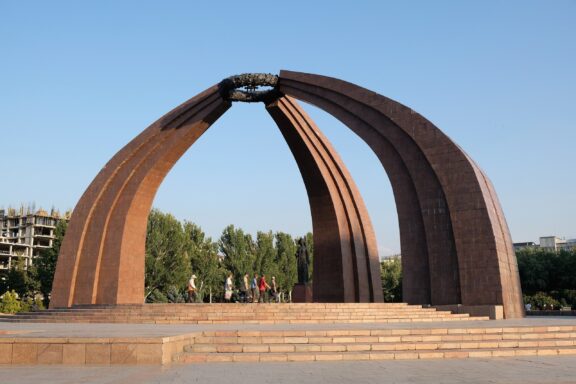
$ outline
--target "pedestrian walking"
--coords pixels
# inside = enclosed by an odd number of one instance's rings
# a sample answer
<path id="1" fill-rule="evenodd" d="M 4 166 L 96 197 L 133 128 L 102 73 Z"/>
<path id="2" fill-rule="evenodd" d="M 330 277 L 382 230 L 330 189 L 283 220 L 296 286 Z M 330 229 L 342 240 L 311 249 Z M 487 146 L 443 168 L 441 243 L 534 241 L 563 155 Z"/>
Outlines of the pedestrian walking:
<path id="1" fill-rule="evenodd" d="M 224 289 L 224 298 L 227 303 L 229 303 L 232 297 L 233 291 L 233 283 L 232 279 L 234 275 L 230 273 L 225 282 Z"/>
<path id="2" fill-rule="evenodd" d="M 258 301 L 258 275 L 259 274 L 255 273 L 250 286 L 252 295 L 252 302 L 254 303 Z"/>
<path id="3" fill-rule="evenodd" d="M 267 290 L 271 288 L 269 284 L 266 281 L 265 275 L 262 275 L 259 282 L 259 292 L 260 296 L 259 298 L 259 302 L 263 302 L 263 303 L 267 301 Z"/>
<path id="4" fill-rule="evenodd" d="M 271 287 L 271 293 L 273 298 L 276 303 L 278 303 L 280 302 L 280 298 L 276 281 L 275 276 L 272 276 Z"/>
<path id="5" fill-rule="evenodd" d="M 192 303 L 196 302 L 196 295 L 197 287 L 196 289 L 195 279 L 197 278 L 195 274 L 192 274 L 191 278 L 189 280 L 187 289 L 188 293 L 188 303 Z"/>
<path id="6" fill-rule="evenodd" d="M 246 273 L 243 277 L 243 279 L 241 287 L 241 301 L 245 303 L 248 302 L 248 298 L 250 290 L 249 275 Z"/>

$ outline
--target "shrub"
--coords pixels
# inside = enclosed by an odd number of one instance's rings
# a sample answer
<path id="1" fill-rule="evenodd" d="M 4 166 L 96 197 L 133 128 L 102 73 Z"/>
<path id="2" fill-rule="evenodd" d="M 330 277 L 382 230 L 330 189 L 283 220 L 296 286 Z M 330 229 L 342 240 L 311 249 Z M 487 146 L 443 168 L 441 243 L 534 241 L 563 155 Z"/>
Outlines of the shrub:
<path id="1" fill-rule="evenodd" d="M 166 295 L 168 302 L 173 303 L 185 303 L 186 301 L 186 294 L 180 290 L 179 290 L 177 286 L 171 284 L 168 288 Z"/>
<path id="2" fill-rule="evenodd" d="M 154 289 L 148 296 L 146 299 L 146 303 L 168 303 L 169 301 L 167 297 L 160 290 L 156 289 Z"/>
<path id="3" fill-rule="evenodd" d="M 532 296 L 528 295 L 524 296 L 524 302 L 531 304 L 533 309 L 552 309 L 560 307 L 560 303 L 552 297 L 543 292 L 538 292 Z"/>
<path id="4" fill-rule="evenodd" d="M 21 301 L 21 307 L 20 312 L 33 312 L 43 310 L 45 309 L 43 302 L 40 298 L 27 298 L 22 300 Z"/>
<path id="5" fill-rule="evenodd" d="M 18 299 L 18 294 L 13 290 L 7 292 L 1 297 L 0 304 L 0 312 L 5 313 L 11 313 L 11 314 L 19 312 L 22 310 L 21 302 Z"/>

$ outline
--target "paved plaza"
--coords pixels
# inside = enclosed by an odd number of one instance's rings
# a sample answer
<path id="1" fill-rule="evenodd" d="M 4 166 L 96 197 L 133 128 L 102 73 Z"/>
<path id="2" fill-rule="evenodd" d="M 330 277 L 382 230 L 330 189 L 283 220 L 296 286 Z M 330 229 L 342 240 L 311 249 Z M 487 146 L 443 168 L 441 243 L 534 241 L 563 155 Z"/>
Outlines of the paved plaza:
<path id="1" fill-rule="evenodd" d="M 290 383 L 306 384 L 311 383 L 442 383 L 446 384 L 487 383 L 559 384 L 576 383 L 576 357 L 538 357 L 419 361 L 329 362 L 297 363 L 223 363 L 178 365 L 169 367 L 149 366 L 111 366 L 104 367 L 34 366 L 0 367 L 0 383 L 6 384 L 71 383 L 94 383 L 98 384 L 127 383 L 133 384 L 162 383 L 178 384 L 183 383 L 234 383 L 273 384 Z"/>

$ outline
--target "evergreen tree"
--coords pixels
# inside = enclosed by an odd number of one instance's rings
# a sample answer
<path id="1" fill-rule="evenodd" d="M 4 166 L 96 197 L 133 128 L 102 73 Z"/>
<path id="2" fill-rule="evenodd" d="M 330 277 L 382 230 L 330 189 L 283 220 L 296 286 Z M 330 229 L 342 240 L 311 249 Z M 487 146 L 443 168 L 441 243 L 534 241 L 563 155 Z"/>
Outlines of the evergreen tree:
<path id="1" fill-rule="evenodd" d="M 224 256 L 223 262 L 227 271 L 233 273 L 236 282 L 240 277 L 247 273 L 249 274 L 253 271 L 256 258 L 255 253 L 255 245 L 250 234 L 245 234 L 242 229 L 236 229 L 233 225 L 229 225 L 224 230 L 219 241 L 219 250 Z"/>
<path id="2" fill-rule="evenodd" d="M 253 271 L 262 275 L 266 275 L 268 283 L 270 280 L 272 275 L 276 274 L 278 269 L 276 263 L 276 253 L 274 245 L 274 236 L 271 231 L 267 232 L 262 232 L 257 232 L 255 266 L 254 264 Z"/>
<path id="3" fill-rule="evenodd" d="M 275 236 L 276 242 L 276 252 L 275 263 L 277 267 L 276 278 L 277 284 L 279 288 L 279 291 L 287 293 L 291 291 L 296 283 L 298 278 L 297 271 L 297 264 L 296 253 L 298 248 L 297 244 L 291 235 L 281 232 L 277 232 Z"/>
<path id="4" fill-rule="evenodd" d="M 307 250 L 309 255 L 310 263 L 308 267 L 309 275 L 308 281 L 312 283 L 313 277 L 313 268 L 314 262 L 313 264 L 314 256 L 314 245 L 313 236 L 312 232 L 308 232 L 305 236 Z"/>
<path id="5" fill-rule="evenodd" d="M 37 292 L 39 288 L 39 284 L 30 271 L 26 269 L 24 259 L 17 258 L 19 259 L 13 259 L 11 267 L 6 275 L 6 279 L 4 283 L 3 291 L 15 291 L 20 298 L 34 296 L 35 292 Z"/>
<path id="6" fill-rule="evenodd" d="M 221 297 L 223 294 L 223 282 L 227 273 L 219 261 L 218 252 L 218 244 L 212 241 L 209 237 L 207 238 L 199 226 L 190 222 L 184 222 L 184 230 L 188 243 L 188 252 L 190 256 L 191 267 L 192 273 L 196 275 L 197 296 L 200 301 L 204 301 L 205 297 L 211 294 L 216 297 Z"/>
<path id="7" fill-rule="evenodd" d="M 385 302 L 402 302 L 402 274 L 401 259 L 398 257 L 392 257 L 385 260 L 381 261 L 381 272 L 382 286 Z"/>
<path id="8" fill-rule="evenodd" d="M 191 271 L 190 258 L 187 251 L 187 239 L 181 224 L 178 220 L 171 215 L 153 209 L 149 214 L 146 243 L 145 268 L 146 272 L 145 279 L 146 301 L 183 301 L 184 293 Z"/>

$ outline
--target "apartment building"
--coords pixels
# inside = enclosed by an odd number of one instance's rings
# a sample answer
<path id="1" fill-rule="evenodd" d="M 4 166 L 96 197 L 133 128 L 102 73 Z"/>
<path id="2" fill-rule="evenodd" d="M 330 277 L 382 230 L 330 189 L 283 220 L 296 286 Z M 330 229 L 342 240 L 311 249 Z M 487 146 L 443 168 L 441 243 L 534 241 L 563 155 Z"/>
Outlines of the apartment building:
<path id="1" fill-rule="evenodd" d="M 6 209 L 0 209 L 0 269 L 9 269 L 17 259 L 21 259 L 26 267 L 31 266 L 35 257 L 38 257 L 43 249 L 52 248 L 55 236 L 55 230 L 58 219 L 68 219 L 69 214 L 61 216 L 59 212 L 53 209 L 49 212 L 42 209 L 36 210 L 29 208 L 22 207 L 19 209 L 10 208 Z"/>

